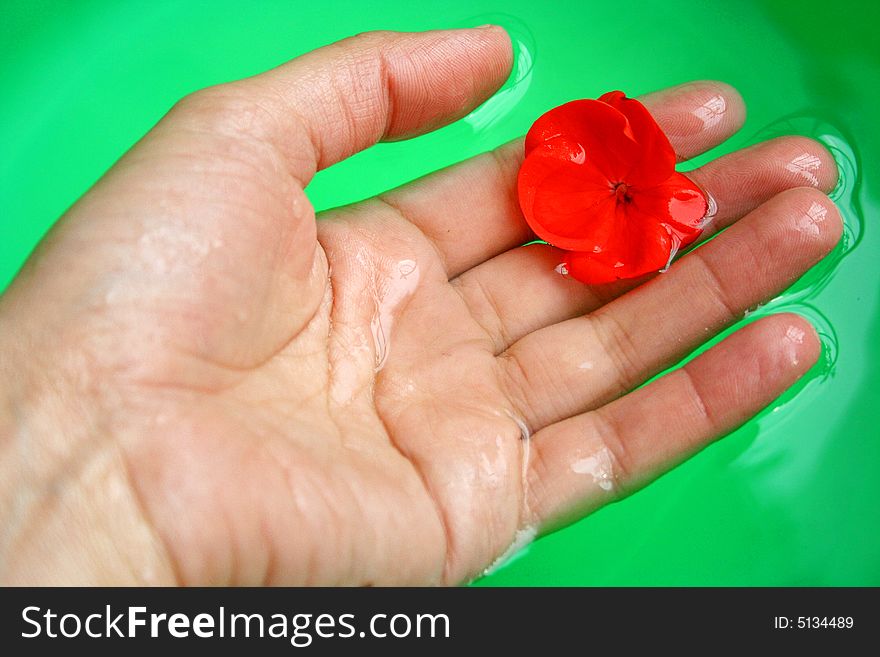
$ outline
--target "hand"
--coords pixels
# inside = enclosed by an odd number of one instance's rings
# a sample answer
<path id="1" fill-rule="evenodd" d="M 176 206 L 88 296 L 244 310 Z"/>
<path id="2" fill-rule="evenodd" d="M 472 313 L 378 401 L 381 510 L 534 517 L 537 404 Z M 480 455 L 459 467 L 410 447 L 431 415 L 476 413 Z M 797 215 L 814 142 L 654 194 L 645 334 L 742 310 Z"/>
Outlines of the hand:
<path id="1" fill-rule="evenodd" d="M 821 349 L 811 325 L 795 315 L 777 315 L 751 324 L 684 367 L 632 393 L 635 387 L 789 284 L 833 248 L 841 232 L 840 216 L 825 194 L 838 174 L 824 148 L 805 138 L 781 138 L 719 158 L 692 174 L 719 205 L 714 227 L 731 229 L 650 280 L 591 289 L 553 272 L 560 255 L 547 245 L 519 246 L 531 238 L 513 193 L 522 147 L 519 141 L 364 202 L 327 212 L 318 222 L 304 190 L 314 173 L 380 140 L 404 139 L 462 116 L 504 82 L 511 64 L 510 43 L 501 28 L 417 34 L 369 33 L 323 48 L 254 78 L 200 91 L 182 101 L 59 221 L 0 301 L 0 522 L 0 573 L 7 583 L 355 584 L 458 583 L 479 574 L 515 541 L 559 527 L 638 488 L 750 417 L 806 372 Z M 684 160 L 712 147 L 739 129 L 745 110 L 734 89 L 700 81 L 643 97 Z"/>

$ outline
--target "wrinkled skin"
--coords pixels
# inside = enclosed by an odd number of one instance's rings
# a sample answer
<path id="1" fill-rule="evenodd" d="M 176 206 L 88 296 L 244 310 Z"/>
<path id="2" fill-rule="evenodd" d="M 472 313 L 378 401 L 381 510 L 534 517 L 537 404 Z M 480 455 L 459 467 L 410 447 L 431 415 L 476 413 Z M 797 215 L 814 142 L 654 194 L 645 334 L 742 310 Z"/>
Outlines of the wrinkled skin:
<path id="1" fill-rule="evenodd" d="M 748 418 L 803 374 L 819 355 L 819 342 L 806 320 L 786 314 L 754 322 L 682 369 L 635 392 L 627 392 L 799 276 L 835 246 L 841 218 L 822 191 L 833 187 L 837 170 L 822 146 L 801 138 L 782 138 L 715 160 L 692 175 L 719 203 L 714 226 L 732 228 L 652 280 L 590 288 L 553 272 L 560 255 L 547 245 L 518 246 L 532 237 L 517 207 L 514 188 L 523 145 L 517 142 L 362 203 L 329 212 L 317 222 L 304 189 L 314 173 L 381 139 L 407 138 L 460 117 L 496 90 L 510 72 L 511 46 L 502 29 L 491 28 L 418 34 L 370 33 L 315 51 L 261 76 L 205 90 L 184 99 L 59 221 L 0 300 L 0 574 L 6 583 L 343 584 L 458 583 L 476 576 L 520 537 L 552 530 L 638 488 Z M 742 123 L 743 106 L 735 90 L 704 81 L 642 97 L 683 160 L 728 138 Z M 812 185 L 786 165 L 806 152 L 817 159 Z M 704 121 L 705 107 L 722 108 L 720 120 Z"/>

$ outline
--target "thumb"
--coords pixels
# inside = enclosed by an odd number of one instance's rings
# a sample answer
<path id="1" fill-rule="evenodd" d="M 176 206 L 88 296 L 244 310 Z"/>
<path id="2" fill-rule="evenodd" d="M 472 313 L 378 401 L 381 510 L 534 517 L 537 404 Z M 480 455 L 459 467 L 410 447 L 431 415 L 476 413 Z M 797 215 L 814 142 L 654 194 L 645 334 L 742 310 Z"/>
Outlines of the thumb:
<path id="1" fill-rule="evenodd" d="M 316 240 L 315 215 L 303 189 L 315 172 L 383 139 L 400 139 L 424 132 L 462 116 L 492 93 L 503 81 L 511 68 L 511 45 L 502 28 L 489 28 L 418 33 L 367 33 L 324 47 L 258 76 L 202 90 L 185 98 L 66 214 L 33 255 L 0 304 L 27 307 L 32 324 L 23 329 L 49 332 L 69 321 L 71 313 L 86 313 L 96 321 L 112 315 L 104 329 L 131 349 L 120 322 L 166 352 L 181 352 L 236 369 L 252 367 L 274 354 L 312 319 L 327 289 L 327 265 Z"/>

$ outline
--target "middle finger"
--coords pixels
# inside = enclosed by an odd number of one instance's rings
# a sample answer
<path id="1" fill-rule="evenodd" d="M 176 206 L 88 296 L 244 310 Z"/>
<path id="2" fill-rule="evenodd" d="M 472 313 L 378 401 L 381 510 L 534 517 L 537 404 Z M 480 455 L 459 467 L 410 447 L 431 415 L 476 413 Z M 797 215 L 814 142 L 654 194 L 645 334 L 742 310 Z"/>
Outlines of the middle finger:
<path id="1" fill-rule="evenodd" d="M 649 276 L 596 286 L 589 286 L 559 274 L 553 269 L 565 258 L 562 252 L 544 244 L 533 244 L 508 251 L 466 272 L 452 281 L 477 321 L 491 337 L 497 354 L 531 332 L 594 310 L 647 280 Z M 780 192 L 798 186 L 811 186 L 826 192 L 833 188 L 837 180 L 837 169 L 832 156 L 820 143 L 805 137 L 790 136 L 774 139 L 721 157 L 688 174 L 716 201 L 717 213 L 700 240 L 728 226 Z"/>
<path id="2" fill-rule="evenodd" d="M 610 401 L 686 355 L 724 327 L 741 318 L 747 309 L 781 292 L 832 249 L 843 231 L 840 215 L 828 197 L 811 187 L 784 191 L 743 218 L 721 236 L 676 262 L 668 272 L 593 312 L 534 332 L 514 344 L 499 359 L 502 380 L 508 383 L 512 399 L 532 430 Z"/>

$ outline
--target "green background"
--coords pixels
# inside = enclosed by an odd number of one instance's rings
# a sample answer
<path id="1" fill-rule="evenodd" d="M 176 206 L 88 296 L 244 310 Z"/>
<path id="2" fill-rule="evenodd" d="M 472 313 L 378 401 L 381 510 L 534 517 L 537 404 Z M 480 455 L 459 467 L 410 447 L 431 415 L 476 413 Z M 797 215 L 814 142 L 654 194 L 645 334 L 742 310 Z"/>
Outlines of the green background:
<path id="1" fill-rule="evenodd" d="M 51 223 L 181 96 L 200 87 L 253 74 L 331 41 L 369 29 L 418 30 L 495 22 L 508 27 L 518 51 L 515 73 L 498 95 L 463 121 L 410 142 L 381 145 L 319 175 L 307 191 L 319 209 L 356 200 L 499 144 L 525 131 L 537 115 L 560 102 L 619 88 L 633 95 L 690 79 L 719 78 L 737 86 L 750 106 L 746 128 L 711 156 L 789 131 L 819 137 L 834 150 L 845 176 L 833 195 L 844 211 L 848 229 L 842 246 L 787 292 L 746 319 L 784 308 L 808 315 L 818 326 L 825 345 L 824 358 L 804 381 L 756 419 L 645 490 L 535 544 L 514 561 L 478 584 L 699 585 L 880 585 L 880 379 L 877 221 L 880 83 L 877 4 L 862 0 L 742 2 L 536 2 L 532 0 L 383 2 L 97 1 L 69 2 L 3 0 L 0 21 L 0 290 L 5 286 Z"/>

